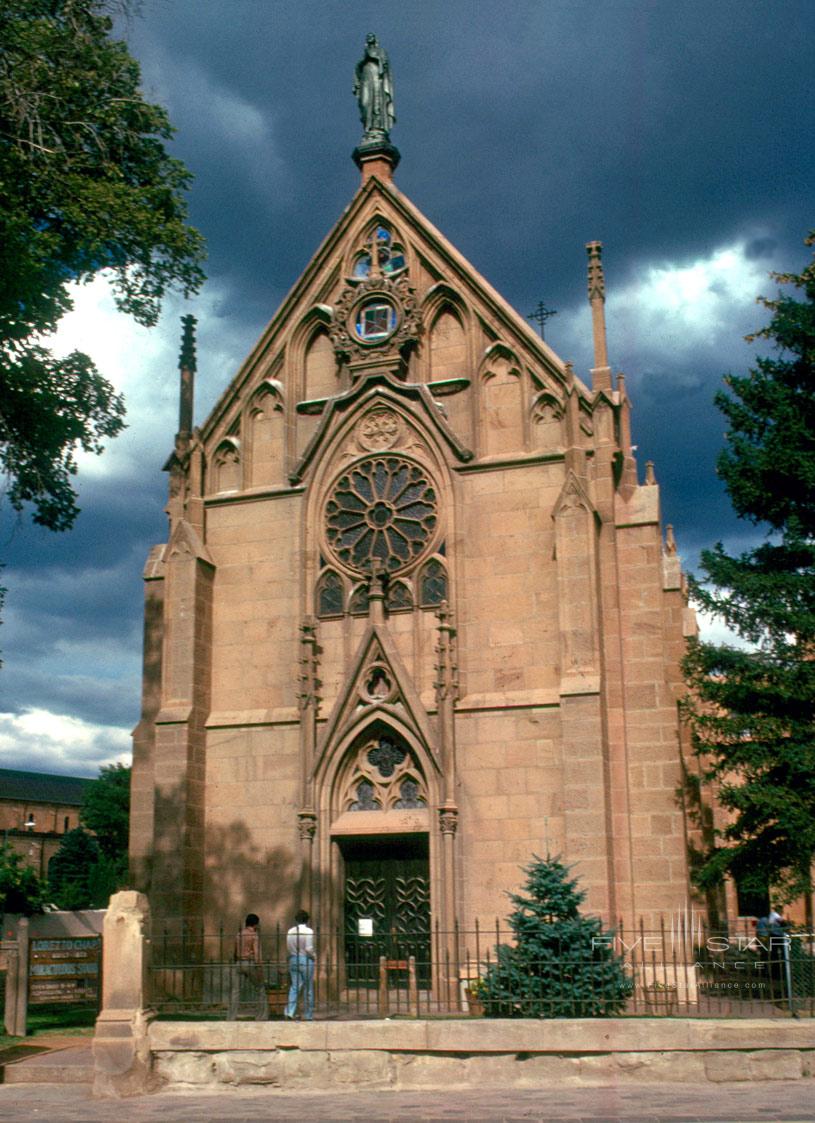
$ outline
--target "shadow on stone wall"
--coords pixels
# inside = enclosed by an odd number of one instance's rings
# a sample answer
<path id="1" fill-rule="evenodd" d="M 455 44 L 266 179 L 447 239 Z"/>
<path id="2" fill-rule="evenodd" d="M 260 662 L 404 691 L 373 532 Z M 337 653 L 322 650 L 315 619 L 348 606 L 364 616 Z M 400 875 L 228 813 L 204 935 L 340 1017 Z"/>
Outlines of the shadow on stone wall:
<path id="1" fill-rule="evenodd" d="M 234 932 L 249 911 L 257 913 L 265 930 L 277 924 L 290 926 L 294 912 L 300 907 L 299 854 L 282 847 L 263 849 L 254 842 L 246 822 L 236 819 L 226 825 L 213 825 L 207 829 L 207 851 L 204 874 L 204 907 L 205 927 L 210 930 L 222 923 L 229 930 Z"/>
<path id="2" fill-rule="evenodd" d="M 185 929 L 193 939 L 215 940 L 223 930 L 230 942 L 249 911 L 257 913 L 268 940 L 278 928 L 285 934 L 298 908 L 308 907 L 302 882 L 301 856 L 294 829 L 292 846 L 263 847 L 256 842 L 251 825 L 246 816 L 221 824 L 211 824 L 204 829 L 203 809 L 185 806 L 186 784 L 182 783 L 155 794 L 155 832 L 153 853 L 142 867 L 135 887 L 146 893 L 151 903 L 153 939 L 170 939 L 175 945 Z M 314 921 L 319 924 L 319 907 L 314 901 Z"/>

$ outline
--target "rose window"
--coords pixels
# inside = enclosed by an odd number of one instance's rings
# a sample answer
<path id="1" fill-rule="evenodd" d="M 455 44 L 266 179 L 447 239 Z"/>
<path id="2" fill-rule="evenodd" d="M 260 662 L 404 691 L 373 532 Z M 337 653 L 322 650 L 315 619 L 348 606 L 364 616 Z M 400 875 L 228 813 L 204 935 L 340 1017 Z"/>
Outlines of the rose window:
<path id="1" fill-rule="evenodd" d="M 327 541 L 337 560 L 349 568 L 364 573 L 372 573 L 376 562 L 383 572 L 391 573 L 404 569 L 423 554 L 433 535 L 437 522 L 437 496 L 423 468 L 399 457 L 370 457 L 343 474 L 334 486 L 325 509 Z"/>

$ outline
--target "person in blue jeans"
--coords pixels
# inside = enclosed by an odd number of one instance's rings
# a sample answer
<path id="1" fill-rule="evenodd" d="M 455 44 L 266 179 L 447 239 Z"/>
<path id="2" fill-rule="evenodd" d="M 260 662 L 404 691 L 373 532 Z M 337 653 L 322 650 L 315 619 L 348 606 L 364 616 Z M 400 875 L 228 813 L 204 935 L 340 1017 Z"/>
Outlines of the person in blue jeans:
<path id="1" fill-rule="evenodd" d="M 299 996 L 303 993 L 303 1015 L 305 1020 L 313 1020 L 314 996 L 314 977 L 315 955 L 313 930 L 308 926 L 309 912 L 300 909 L 295 916 L 295 925 L 287 932 L 287 948 L 290 978 L 290 986 L 288 1000 L 285 1010 L 285 1018 L 291 1020 L 295 1018 Z"/>

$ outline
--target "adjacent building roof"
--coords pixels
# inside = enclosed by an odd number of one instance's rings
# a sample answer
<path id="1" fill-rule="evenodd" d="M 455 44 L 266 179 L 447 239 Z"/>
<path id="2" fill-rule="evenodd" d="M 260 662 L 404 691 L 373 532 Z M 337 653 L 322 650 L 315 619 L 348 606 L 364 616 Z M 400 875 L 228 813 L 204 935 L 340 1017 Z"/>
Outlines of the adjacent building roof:
<path id="1" fill-rule="evenodd" d="M 0 768 L 0 799 L 7 800 L 77 806 L 82 804 L 88 785 L 92 783 L 91 779 Z"/>

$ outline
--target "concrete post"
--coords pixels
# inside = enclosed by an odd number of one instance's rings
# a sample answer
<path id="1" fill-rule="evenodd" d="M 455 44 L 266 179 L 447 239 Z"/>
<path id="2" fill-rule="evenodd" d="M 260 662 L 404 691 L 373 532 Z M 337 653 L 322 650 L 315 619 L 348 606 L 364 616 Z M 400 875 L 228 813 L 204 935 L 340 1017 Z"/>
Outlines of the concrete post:
<path id="1" fill-rule="evenodd" d="M 147 1092 L 152 1086 L 150 1055 L 147 1035 L 150 1013 L 145 1009 L 147 980 L 149 904 L 145 895 L 134 891 L 123 891 L 111 896 L 103 931 L 103 987 L 102 1010 L 97 1020 L 93 1044 L 95 1074 L 93 1092 L 98 1097 L 122 1097 Z"/>
<path id="2" fill-rule="evenodd" d="M 28 983 L 29 963 L 29 920 L 23 916 L 17 923 L 17 968 L 16 997 L 14 1019 L 16 1028 L 13 1033 L 18 1036 L 25 1036 L 27 1028 Z"/>
<path id="3" fill-rule="evenodd" d="M 2 943 L 2 952 L 6 965 L 6 977 L 4 1019 L 5 1032 L 12 1036 L 25 1036 L 26 1030 L 26 1018 L 25 1001 L 22 1010 L 22 1020 L 20 1016 L 20 1005 L 19 1000 L 21 987 L 20 983 L 22 978 L 24 984 L 22 988 L 24 997 L 26 993 L 25 981 L 27 972 L 24 965 L 21 971 L 19 949 L 17 942 L 9 940 Z"/>

